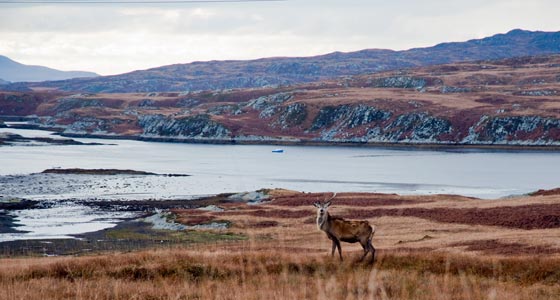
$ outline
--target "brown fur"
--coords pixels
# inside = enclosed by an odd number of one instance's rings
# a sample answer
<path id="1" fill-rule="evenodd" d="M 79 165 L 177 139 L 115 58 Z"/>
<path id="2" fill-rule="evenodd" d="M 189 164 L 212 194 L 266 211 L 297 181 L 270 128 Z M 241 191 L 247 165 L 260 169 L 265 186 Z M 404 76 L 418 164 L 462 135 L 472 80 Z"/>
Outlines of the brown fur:
<path id="1" fill-rule="evenodd" d="M 341 218 L 332 216 L 327 212 L 327 208 L 330 206 L 330 202 L 323 204 L 317 202 L 313 205 L 318 208 L 317 223 L 319 229 L 325 232 L 327 236 L 332 242 L 332 248 L 331 255 L 334 256 L 335 248 L 338 249 L 340 260 L 344 259 L 342 258 L 340 242 L 354 243 L 359 242 L 364 250 L 364 254 L 360 260 L 363 260 L 370 251 L 372 254 L 372 262 L 375 258 L 375 249 L 371 243 L 375 228 L 370 225 L 368 221 L 351 221 Z"/>

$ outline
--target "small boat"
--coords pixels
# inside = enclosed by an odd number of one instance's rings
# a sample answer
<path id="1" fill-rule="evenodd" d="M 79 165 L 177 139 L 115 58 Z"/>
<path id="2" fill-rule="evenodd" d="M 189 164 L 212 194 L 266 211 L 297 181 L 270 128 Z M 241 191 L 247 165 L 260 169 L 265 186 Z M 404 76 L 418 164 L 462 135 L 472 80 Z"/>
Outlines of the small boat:
<path id="1" fill-rule="evenodd" d="M 275 149 L 271 151 L 274 153 L 282 153 L 285 151 L 282 149 Z"/>

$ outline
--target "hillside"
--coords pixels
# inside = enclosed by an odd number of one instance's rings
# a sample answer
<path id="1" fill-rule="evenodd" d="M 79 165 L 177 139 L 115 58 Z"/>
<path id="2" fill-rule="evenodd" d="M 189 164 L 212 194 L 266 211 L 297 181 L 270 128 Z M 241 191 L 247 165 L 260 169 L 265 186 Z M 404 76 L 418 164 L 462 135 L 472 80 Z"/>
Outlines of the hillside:
<path id="1" fill-rule="evenodd" d="M 546 146 L 560 146 L 560 55 L 441 65 L 351 77 L 334 80 L 287 87 L 180 93 L 76 94 L 60 92 L 1 92 L 0 115 L 40 116 L 33 121 L 42 126 L 58 127 L 67 134 L 110 136 L 116 135 L 170 141 L 247 143 L 258 142 L 297 143 L 367 143 L 376 144 L 399 143 L 430 144 Z"/>
<path id="2" fill-rule="evenodd" d="M 402 51 L 371 49 L 347 53 L 337 52 L 325 55 L 309 57 L 282 57 L 243 61 L 213 61 L 171 65 L 113 76 L 55 81 L 32 84 L 15 84 L 7 87 L 12 90 L 27 90 L 31 88 L 54 88 L 67 91 L 98 93 L 163 92 L 175 91 L 179 92 L 288 85 L 331 79 L 341 76 L 365 74 L 390 70 L 466 61 L 487 60 L 526 56 L 560 53 L 560 32 L 532 32 L 517 29 L 504 34 L 497 34 L 490 37 L 463 42 L 445 43 L 425 48 L 418 48 Z M 13 81 L 20 81 L 2 77 L 0 72 L 0 78 Z"/>
<path id="3" fill-rule="evenodd" d="M 12 60 L 10 58 L 0 55 L 0 78 L 6 81 L 15 82 L 33 82 L 51 80 L 62 80 L 83 77 L 95 77 L 100 75 L 91 72 L 75 71 L 62 71 L 41 66 L 29 65 L 25 65 Z M 1 79 L 0 84 L 5 84 Z"/>

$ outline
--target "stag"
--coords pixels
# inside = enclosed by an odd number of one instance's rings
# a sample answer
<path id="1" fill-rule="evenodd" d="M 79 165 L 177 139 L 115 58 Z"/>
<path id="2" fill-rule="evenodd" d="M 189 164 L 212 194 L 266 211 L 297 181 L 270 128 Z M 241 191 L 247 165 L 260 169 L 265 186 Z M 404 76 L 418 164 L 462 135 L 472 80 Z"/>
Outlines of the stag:
<path id="1" fill-rule="evenodd" d="M 372 244 L 372 238 L 375 231 L 375 226 L 371 226 L 368 221 L 351 221 L 336 217 L 330 215 L 327 210 L 331 204 L 331 200 L 337 195 L 335 194 L 325 203 L 316 202 L 313 204 L 317 209 L 317 225 L 319 229 L 325 232 L 327 236 L 332 242 L 332 247 L 331 256 L 334 256 L 335 248 L 338 249 L 339 256 L 341 261 L 343 261 L 340 242 L 354 243 L 359 242 L 363 248 L 364 253 L 360 260 L 361 262 L 371 251 L 372 257 L 371 261 L 374 261 L 375 257 L 375 249 Z"/>

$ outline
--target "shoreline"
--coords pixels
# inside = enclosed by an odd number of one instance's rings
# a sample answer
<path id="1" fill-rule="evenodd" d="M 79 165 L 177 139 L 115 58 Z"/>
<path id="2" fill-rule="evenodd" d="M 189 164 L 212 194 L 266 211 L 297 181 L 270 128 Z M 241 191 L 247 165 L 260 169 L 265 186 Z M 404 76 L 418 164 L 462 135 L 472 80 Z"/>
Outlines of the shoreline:
<path id="1" fill-rule="evenodd" d="M 406 149 L 419 150 L 449 151 L 456 150 L 461 150 L 512 151 L 539 151 L 546 152 L 550 151 L 555 152 L 560 151 L 560 146 L 526 145 L 469 144 L 435 143 L 412 143 L 408 142 L 398 143 L 368 142 L 349 142 L 335 141 L 329 142 L 308 140 L 304 141 L 275 140 L 257 141 L 233 139 L 205 139 L 162 137 L 153 137 L 122 135 L 79 134 L 77 133 L 59 133 L 59 135 L 64 137 L 83 138 L 109 139 L 118 140 L 132 140 L 150 142 L 177 143 L 196 144 L 227 145 L 259 145 L 282 146 L 299 146 L 322 147 L 355 147 L 374 148 L 395 149 L 408 150 Z"/>
<path id="2" fill-rule="evenodd" d="M 239 203 L 228 198 L 232 194 L 227 193 L 217 195 L 207 196 L 191 200 L 138 200 L 122 201 L 100 200 L 84 200 L 75 202 L 95 209 L 128 212 L 138 212 L 138 216 L 122 219 L 112 227 L 95 231 L 73 234 L 67 234 L 68 238 L 47 238 L 17 239 L 4 241 L 0 241 L 0 257 L 55 256 L 84 255 L 105 253 L 115 251 L 134 251 L 152 249 L 170 248 L 204 242 L 206 239 L 218 241 L 237 240 L 244 239 L 243 235 L 220 232 L 211 232 L 195 230 L 181 230 L 157 229 L 146 218 L 161 211 L 196 209 L 205 206 Z M 10 210 L 36 208 L 39 201 L 22 200 L 21 202 L 12 204 L 1 203 L 0 210 L 0 233 L 27 233 L 17 229 L 19 225 L 14 222 L 16 217 L 6 214 Z"/>
<path id="3" fill-rule="evenodd" d="M 268 139 L 270 140 L 249 140 L 232 138 L 228 139 L 204 139 L 188 138 L 166 137 L 155 137 L 132 135 L 102 134 L 78 133 L 64 133 L 62 129 L 57 127 L 48 127 L 32 124 L 14 124 L 7 128 L 22 129 L 27 129 L 51 131 L 55 134 L 65 137 L 76 138 L 87 138 L 111 140 L 129 140 L 151 142 L 174 143 L 199 144 L 224 145 L 259 145 L 282 146 L 302 146 L 325 147 L 353 147 L 376 148 L 394 149 L 405 150 L 410 149 L 415 150 L 438 151 L 476 150 L 485 151 L 525 151 L 532 152 L 536 151 L 547 152 L 560 152 L 560 145 L 519 145 L 497 144 L 473 144 L 451 143 L 420 143 L 404 142 L 400 143 L 388 142 L 366 142 L 336 141 L 294 140 Z"/>

